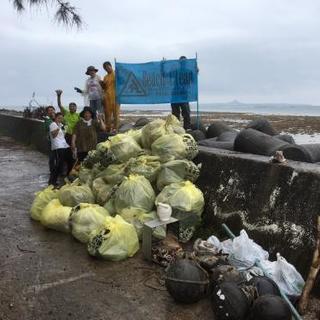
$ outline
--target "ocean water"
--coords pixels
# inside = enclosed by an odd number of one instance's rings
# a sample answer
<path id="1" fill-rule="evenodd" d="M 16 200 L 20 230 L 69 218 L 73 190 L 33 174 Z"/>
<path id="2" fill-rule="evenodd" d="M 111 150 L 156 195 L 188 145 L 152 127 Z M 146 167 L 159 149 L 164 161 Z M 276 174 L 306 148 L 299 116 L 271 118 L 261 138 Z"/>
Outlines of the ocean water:
<path id="1" fill-rule="evenodd" d="M 268 115 L 286 115 L 309 116 L 320 116 L 320 106 L 306 105 L 282 104 L 246 104 L 242 103 L 236 104 L 232 103 L 228 104 L 226 103 L 218 104 L 201 104 L 199 107 L 200 112 L 220 112 L 243 113 L 257 114 Z M 140 105 L 126 105 L 122 106 L 122 110 L 133 111 L 142 111 L 167 112 L 171 109 L 170 105 L 163 104 L 161 105 L 150 105 L 146 106 Z M 190 104 L 191 110 L 194 112 L 198 109 L 195 103 Z"/>
<path id="2" fill-rule="evenodd" d="M 250 104 L 235 102 L 228 103 L 204 103 L 199 105 L 199 111 L 201 112 L 244 113 L 267 115 L 286 115 L 309 116 L 320 116 L 320 106 L 296 104 Z M 171 109 L 170 104 L 155 104 L 153 105 L 122 105 L 121 109 L 126 111 L 149 112 L 157 113 L 163 115 L 169 113 Z M 12 106 L 4 108 L 20 111 L 24 110 L 24 106 Z M 196 102 L 190 104 L 191 111 L 196 112 L 197 108 Z"/>

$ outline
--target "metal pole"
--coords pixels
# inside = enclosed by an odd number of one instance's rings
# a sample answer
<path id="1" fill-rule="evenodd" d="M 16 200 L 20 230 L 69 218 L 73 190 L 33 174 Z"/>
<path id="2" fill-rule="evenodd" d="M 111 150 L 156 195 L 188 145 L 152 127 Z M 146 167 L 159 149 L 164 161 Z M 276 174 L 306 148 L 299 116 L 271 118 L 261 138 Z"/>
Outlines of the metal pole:
<path id="1" fill-rule="evenodd" d="M 280 293 L 282 298 L 285 300 L 289 307 L 294 318 L 298 320 L 303 320 L 296 309 L 295 308 L 284 292 L 279 288 Z M 233 239 L 236 237 L 226 224 L 222 224 L 223 229 L 224 229 L 229 236 L 229 237 Z M 270 274 L 263 268 L 259 259 L 258 258 L 255 262 L 255 265 L 261 269 L 266 276 L 270 278 Z"/>
<path id="2" fill-rule="evenodd" d="M 198 90 L 197 95 L 197 128 L 199 131 L 200 125 L 199 109 L 199 95 L 198 84 L 198 80 L 197 83 L 197 92 Z M 196 65 L 197 71 L 196 69 L 197 75 L 197 79 L 198 77 L 198 60 L 197 51 L 196 54 Z"/>

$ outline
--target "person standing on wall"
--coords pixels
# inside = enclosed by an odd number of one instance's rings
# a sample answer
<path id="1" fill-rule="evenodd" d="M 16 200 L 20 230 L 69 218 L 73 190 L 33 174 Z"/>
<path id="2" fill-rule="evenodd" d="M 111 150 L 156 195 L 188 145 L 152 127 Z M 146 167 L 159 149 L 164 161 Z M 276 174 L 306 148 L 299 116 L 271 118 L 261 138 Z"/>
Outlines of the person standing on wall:
<path id="1" fill-rule="evenodd" d="M 97 75 L 98 69 L 97 69 L 93 66 L 89 66 L 86 71 L 86 75 L 89 75 L 89 77 L 86 81 L 84 90 L 82 90 L 76 87 L 74 88 L 77 92 L 82 94 L 89 100 L 89 104 L 94 114 L 92 115 L 95 117 L 97 113 L 103 113 L 103 108 L 102 103 L 103 93 L 101 85 L 101 78 Z M 84 104 L 87 105 L 87 103 Z"/>
<path id="2" fill-rule="evenodd" d="M 46 110 L 46 115 L 44 118 L 44 127 L 48 144 L 49 165 L 49 169 L 50 175 L 52 171 L 54 166 L 54 155 L 51 149 L 50 129 L 50 126 L 53 121 L 54 121 L 55 115 L 55 108 L 52 106 L 47 106 L 45 110 Z"/>
<path id="3" fill-rule="evenodd" d="M 189 102 L 179 102 L 177 103 L 171 103 L 172 114 L 177 117 L 177 118 L 180 122 L 180 115 L 182 114 L 184 125 L 184 129 L 187 130 L 191 128 L 190 111 L 190 107 Z M 182 60 L 188 59 L 184 56 L 182 56 L 178 59 L 182 62 L 184 61 Z M 176 79 L 176 83 L 178 82 Z M 179 88 L 175 88 L 175 90 L 177 89 Z"/>
<path id="4" fill-rule="evenodd" d="M 115 73 L 110 62 L 108 61 L 103 63 L 103 68 L 107 73 L 104 78 L 101 84 L 104 90 L 104 110 L 105 114 L 106 128 L 107 132 L 117 133 L 119 125 L 119 119 L 120 105 L 116 101 Z"/>
<path id="5" fill-rule="evenodd" d="M 61 96 L 63 92 L 62 90 L 56 90 L 57 98 L 57 103 L 60 110 L 64 118 L 65 130 L 65 138 L 68 144 L 71 145 L 72 139 L 72 135 L 75 127 L 80 118 L 79 113 L 75 112 L 77 111 L 77 107 L 76 103 L 73 102 L 69 103 L 69 110 L 64 107 L 63 106 L 61 100 Z"/>
<path id="6" fill-rule="evenodd" d="M 49 184 L 57 186 L 57 180 L 59 176 L 63 173 L 64 165 L 65 161 L 67 164 L 67 176 L 72 168 L 73 164 L 73 160 L 71 150 L 65 139 L 64 133 L 62 129 L 63 125 L 63 117 L 62 113 L 56 113 L 54 121 L 49 125 L 51 144 L 51 149 L 53 154 L 54 160 L 54 164 L 52 170 L 50 174 Z"/>

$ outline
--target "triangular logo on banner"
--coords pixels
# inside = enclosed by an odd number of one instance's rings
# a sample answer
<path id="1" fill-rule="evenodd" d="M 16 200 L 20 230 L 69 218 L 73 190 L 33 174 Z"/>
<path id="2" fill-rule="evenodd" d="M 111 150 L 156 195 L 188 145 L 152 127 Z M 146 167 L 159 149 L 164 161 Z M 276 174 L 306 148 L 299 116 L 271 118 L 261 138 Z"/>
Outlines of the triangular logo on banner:
<path id="1" fill-rule="evenodd" d="M 147 94 L 143 87 L 139 81 L 136 77 L 133 72 L 130 72 L 124 85 L 120 93 L 120 96 L 146 96 Z"/>

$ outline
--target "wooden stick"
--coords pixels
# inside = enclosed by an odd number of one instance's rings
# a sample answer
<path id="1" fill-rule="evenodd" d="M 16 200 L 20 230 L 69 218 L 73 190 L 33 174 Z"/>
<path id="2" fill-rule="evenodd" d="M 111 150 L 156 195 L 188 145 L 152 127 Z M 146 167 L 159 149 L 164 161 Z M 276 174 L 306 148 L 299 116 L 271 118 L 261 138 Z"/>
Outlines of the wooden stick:
<path id="1" fill-rule="evenodd" d="M 317 238 L 316 247 L 313 256 L 312 264 L 305 284 L 299 304 L 299 309 L 301 314 L 305 314 L 307 310 L 308 306 L 310 293 L 313 287 L 318 273 L 319 273 L 320 267 L 320 216 L 318 216 L 317 223 Z"/>

